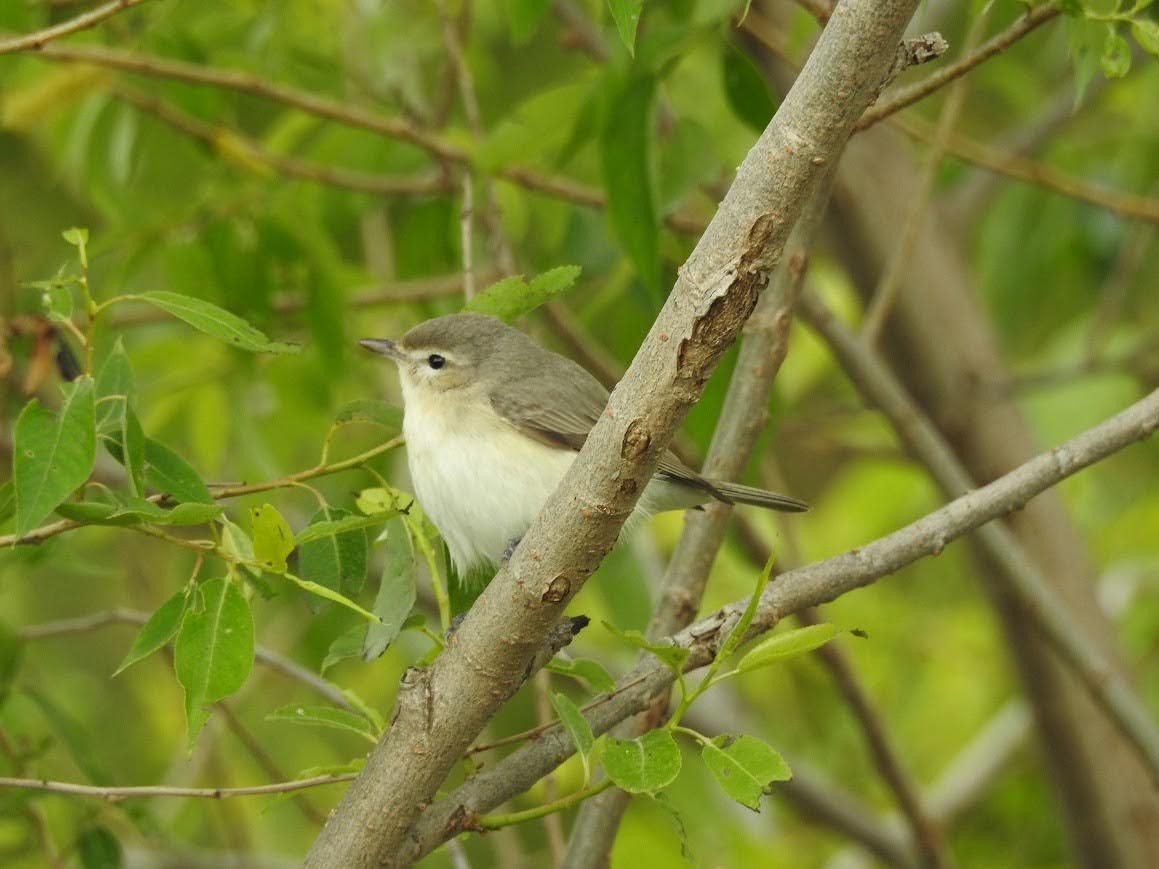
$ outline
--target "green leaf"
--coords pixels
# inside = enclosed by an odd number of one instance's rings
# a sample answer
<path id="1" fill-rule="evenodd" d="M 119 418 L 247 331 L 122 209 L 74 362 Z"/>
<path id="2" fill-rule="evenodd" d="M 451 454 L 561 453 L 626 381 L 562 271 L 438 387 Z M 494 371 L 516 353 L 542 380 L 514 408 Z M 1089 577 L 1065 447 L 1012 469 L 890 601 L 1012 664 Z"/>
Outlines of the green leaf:
<path id="1" fill-rule="evenodd" d="M 634 55 L 636 35 L 643 4 L 643 0 L 608 0 L 608 6 L 620 37 L 630 54 Z"/>
<path id="2" fill-rule="evenodd" d="M 272 341 L 264 334 L 239 317 L 209 302 L 195 297 L 162 291 L 155 291 L 137 295 L 132 298 L 152 304 L 203 332 L 223 340 L 235 347 L 246 351 L 278 354 L 297 353 L 300 349 L 297 345 Z"/>
<path id="3" fill-rule="evenodd" d="M 119 869 L 124 863 L 124 856 L 121 844 L 112 831 L 103 825 L 87 826 L 77 837 L 76 844 L 77 854 L 83 869 Z"/>
<path id="4" fill-rule="evenodd" d="M 309 580 L 304 579 L 289 572 L 282 572 L 282 576 L 307 592 L 337 603 L 355 612 L 372 623 L 379 623 L 379 618 L 347 597 L 336 591 Z"/>
<path id="5" fill-rule="evenodd" d="M 251 533 L 255 559 L 263 564 L 265 568 L 274 573 L 284 573 L 288 570 L 287 559 L 295 545 L 293 532 L 288 523 L 275 507 L 267 503 L 251 509 L 252 521 Z"/>
<path id="6" fill-rule="evenodd" d="M 331 514 L 342 517 L 327 521 L 313 521 L 297 533 L 295 540 L 299 546 L 331 536 L 338 535 L 378 526 L 388 521 L 395 516 L 400 515 L 400 511 L 386 511 L 366 516 L 353 514 L 337 509 L 331 509 Z"/>
<path id="7" fill-rule="evenodd" d="M 1105 37 L 1100 58 L 1100 65 L 1107 78 L 1111 79 L 1124 77 L 1130 69 L 1131 63 L 1131 50 L 1128 42 L 1123 36 L 1119 34 L 1114 24 L 1108 23 Z"/>
<path id="8" fill-rule="evenodd" d="M 1139 18 L 1131 22 L 1132 33 L 1137 43 L 1148 53 L 1159 56 L 1159 22 L 1148 18 Z"/>
<path id="9" fill-rule="evenodd" d="M 157 440 L 147 438 L 144 445 L 145 471 L 145 481 L 149 486 L 182 502 L 209 504 L 214 502 L 213 496 L 199 475 L 187 461 L 169 447 Z"/>
<path id="10" fill-rule="evenodd" d="M 590 757 L 594 744 L 594 736 L 589 723 L 577 705 L 565 694 L 553 692 L 550 696 L 550 701 L 560 719 L 561 723 L 567 731 L 579 753 L 584 771 L 584 784 L 590 781 L 591 772 L 590 765 Z"/>
<path id="11" fill-rule="evenodd" d="M 728 795 L 741 804 L 755 811 L 759 809 L 760 796 L 770 792 L 773 782 L 789 780 L 792 775 L 788 765 L 777 751 L 758 738 L 746 734 L 735 738 L 723 734 L 702 745 L 702 757 L 705 764 Z"/>
<path id="12" fill-rule="evenodd" d="M 0 621 L 0 708 L 2 708 L 9 695 L 15 680 L 20 672 L 24 650 L 25 642 L 6 622 Z"/>
<path id="13" fill-rule="evenodd" d="M 505 7 L 512 41 L 517 45 L 525 43 L 536 30 L 550 0 L 506 0 Z"/>
<path id="14" fill-rule="evenodd" d="M 762 570 L 744 611 L 723 642 L 715 658 L 713 666 L 710 670 L 710 674 L 716 671 L 719 664 L 731 656 L 743 641 L 759 606 L 761 597 L 768 584 L 775 561 L 775 553 L 771 554 Z"/>
<path id="15" fill-rule="evenodd" d="M 187 592 L 183 589 L 172 596 L 155 611 L 141 628 L 127 654 L 112 675 L 118 675 L 129 667 L 163 647 L 175 637 L 181 625 L 188 601 Z"/>
<path id="16" fill-rule="evenodd" d="M 324 674 L 329 668 L 341 661 L 362 656 L 367 629 L 365 625 L 359 624 L 345 631 L 332 641 L 320 668 L 320 672 Z"/>
<path id="17" fill-rule="evenodd" d="M 88 265 L 87 248 L 87 244 L 89 240 L 89 232 L 87 228 L 79 227 L 73 227 L 62 231 L 62 238 L 69 244 L 78 249 L 78 257 L 83 267 L 87 269 Z"/>
<path id="18" fill-rule="evenodd" d="M 729 104 L 736 116 L 757 131 L 763 131 L 773 116 L 776 106 L 764 77 L 750 58 L 730 41 L 724 44 L 722 59 L 722 74 L 725 93 Z"/>
<path id="19" fill-rule="evenodd" d="M 403 519 L 393 521 L 387 530 L 382 578 L 373 610 L 382 622 L 368 626 L 362 651 L 363 660 L 370 661 L 381 656 L 398 635 L 416 600 L 417 567 L 413 541 Z"/>
<path id="20" fill-rule="evenodd" d="M 178 633 L 174 647 L 174 665 L 178 681 L 184 687 L 188 735 L 190 749 L 209 715 L 206 706 L 229 695 L 241 687 L 250 672 L 254 655 L 254 628 L 249 606 L 237 584 L 223 578 L 202 583 L 200 587 L 204 608 L 187 613 Z"/>
<path id="21" fill-rule="evenodd" d="M 25 407 L 15 423 L 13 438 L 13 476 L 15 491 L 15 533 L 19 536 L 33 529 L 89 477 L 95 460 L 94 383 L 86 374 L 64 387 L 65 398 L 59 413 L 55 415 L 33 398 Z"/>
<path id="22" fill-rule="evenodd" d="M 660 290 L 659 220 L 653 181 L 652 111 L 655 82 L 654 77 L 638 75 L 632 78 L 614 95 L 609 107 L 600 141 L 604 183 L 608 196 L 607 212 L 614 235 L 635 267 L 645 287 L 656 296 Z"/>
<path id="23" fill-rule="evenodd" d="M 389 487 L 377 487 L 362 490 L 356 498 L 356 505 L 360 511 L 369 516 L 387 514 L 394 516 L 408 511 L 414 499 L 404 493 Z"/>
<path id="24" fill-rule="evenodd" d="M 106 431 L 102 432 L 102 439 L 108 451 L 124 468 L 128 478 L 130 491 L 135 495 L 142 495 L 145 458 L 145 437 L 140 423 L 132 407 L 123 396 L 105 400 L 113 406 L 113 411 L 107 418 Z"/>
<path id="25" fill-rule="evenodd" d="M 342 426 L 357 422 L 364 422 L 378 425 L 387 430 L 392 437 L 400 433 L 402 429 L 403 413 L 402 409 L 383 401 L 366 399 L 358 399 L 343 405 L 335 416 L 334 426 Z"/>
<path id="26" fill-rule="evenodd" d="M 665 787 L 675 780 L 681 768 L 682 758 L 679 748 L 668 729 L 655 729 L 633 740 L 608 739 L 603 752 L 603 765 L 608 776 L 622 789 L 630 793 L 653 793 Z"/>
<path id="27" fill-rule="evenodd" d="M 117 414 L 117 407 L 115 399 L 134 401 L 136 394 L 136 386 L 135 377 L 130 360 L 124 348 L 122 337 L 118 336 L 113 348 L 104 361 L 97 376 L 95 385 L 97 430 L 103 434 L 114 421 Z"/>
<path id="28" fill-rule="evenodd" d="M 7 521 L 15 512 L 15 501 L 14 486 L 12 480 L 6 480 L 0 484 L 0 525 Z"/>
<path id="29" fill-rule="evenodd" d="M 142 498 L 122 496 L 112 492 L 110 501 L 90 501 L 68 502 L 59 506 L 56 511 L 60 516 L 88 524 L 111 525 L 120 527 L 142 524 L 171 525 L 175 526 L 204 524 L 222 515 L 223 509 L 220 505 L 191 503 L 179 504 L 168 510 Z"/>
<path id="30" fill-rule="evenodd" d="M 550 661 L 546 667 L 551 672 L 583 680 L 597 693 L 612 692 L 615 688 L 615 680 L 604 666 L 597 661 L 590 659 L 582 658 L 566 659 L 558 656 Z"/>
<path id="31" fill-rule="evenodd" d="M 366 579 L 368 543 L 365 527 L 354 527 L 314 536 L 303 543 L 299 534 L 298 572 L 304 578 L 348 595 L 356 595 L 361 589 Z M 338 508 L 322 507 L 312 518 L 307 530 L 316 524 L 337 526 L 345 519 L 363 523 L 375 521 L 368 517 L 357 516 Z"/>
<path id="32" fill-rule="evenodd" d="M 574 284 L 581 271 L 580 266 L 568 265 L 554 268 L 535 277 L 529 283 L 525 283 L 521 276 L 512 276 L 496 282 L 468 301 L 463 310 L 492 315 L 509 323 L 526 314 L 567 290 Z"/>
<path id="33" fill-rule="evenodd" d="M 48 281 L 42 287 L 42 304 L 49 320 L 56 323 L 66 322 L 72 318 L 74 307 L 74 302 L 72 288 L 69 284 L 58 281 Z"/>
<path id="34" fill-rule="evenodd" d="M 660 643 L 649 641 L 644 634 L 637 630 L 623 630 L 605 621 L 604 627 L 622 639 L 641 649 L 651 652 L 663 663 L 676 673 L 682 673 L 684 664 L 690 653 L 688 649 L 669 642 Z"/>
<path id="35" fill-rule="evenodd" d="M 273 711 L 266 715 L 266 720 L 320 726 L 356 733 L 372 743 L 376 742 L 379 735 L 372 723 L 361 715 L 335 707 L 320 705 L 289 704 Z"/>
<path id="36" fill-rule="evenodd" d="M 768 637 L 749 650 L 742 658 L 738 665 L 738 670 L 743 673 L 805 654 L 826 644 L 837 635 L 838 631 L 832 624 L 823 623 L 799 628 Z"/>

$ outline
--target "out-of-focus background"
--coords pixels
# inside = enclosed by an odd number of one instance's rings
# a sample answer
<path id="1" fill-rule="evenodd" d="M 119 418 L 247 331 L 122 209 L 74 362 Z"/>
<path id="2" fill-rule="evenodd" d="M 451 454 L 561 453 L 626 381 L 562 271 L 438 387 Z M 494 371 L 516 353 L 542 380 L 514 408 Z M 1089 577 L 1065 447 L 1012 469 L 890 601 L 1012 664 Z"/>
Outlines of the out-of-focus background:
<path id="1" fill-rule="evenodd" d="M 196 297 L 230 310 L 278 341 L 301 342 L 296 356 L 243 353 L 152 306 L 125 302 L 103 311 L 94 333 L 93 371 L 122 343 L 136 377 L 136 411 L 145 435 L 172 448 L 208 483 L 269 481 L 313 467 L 338 409 L 354 399 L 399 400 L 394 371 L 356 346 L 359 336 L 393 337 L 505 276 L 579 265 L 577 281 L 518 325 L 612 381 L 632 358 L 705 223 L 817 37 L 825 3 L 688 1 L 644 5 L 631 55 L 608 5 L 598 2 L 164 1 L 134 7 L 38 51 L 0 55 L 0 481 L 9 477 L 15 419 L 30 397 L 57 408 L 62 391 L 40 283 L 79 269 L 63 230 L 88 228 L 89 287 L 96 301 L 159 290 Z M 854 136 L 805 283 L 856 329 L 879 299 L 877 344 L 980 481 L 1108 417 L 1159 383 L 1159 73 L 1155 16 L 1110 5 L 1051 14 L 962 78 Z M 199 566 L 196 552 L 128 528 L 88 527 L 0 552 L 0 774 L 102 785 L 238 786 L 288 780 L 357 759 L 370 746 L 359 734 L 266 718 L 287 703 L 322 703 L 309 683 L 259 662 L 188 748 L 183 695 L 166 648 L 113 678 L 143 619 L 185 586 Z M 825 620 L 866 634 L 837 641 L 942 836 L 945 854 L 962 866 L 1071 866 L 1109 831 L 1136 858 L 1158 823 L 1153 795 L 1119 793 L 1122 751 L 1076 758 L 1035 725 L 1017 617 L 995 614 L 982 563 L 961 543 L 826 607 Z M 752 732 L 779 749 L 798 775 L 751 812 L 728 799 L 701 764 L 689 763 L 661 800 L 633 800 L 612 854 L 612 865 L 861 866 L 879 861 L 835 814 L 842 805 L 903 854 L 907 829 L 865 743 L 863 729 L 825 663 L 808 656 L 713 689 L 690 713 L 702 732 Z M 797 323 L 745 481 L 798 495 L 814 509 L 786 519 L 743 507 L 712 574 L 704 610 L 745 595 L 761 570 L 753 551 L 776 549 L 785 564 L 807 563 L 873 540 L 940 506 L 940 490 L 853 386 L 817 334 Z M 335 785 L 279 797 L 105 801 L 0 789 L 0 861 L 7 865 L 294 865 L 342 790 Z M 1058 487 L 1063 513 L 1019 530 L 1053 578 L 1070 569 L 1068 604 L 1114 646 L 1152 711 L 1159 703 L 1159 445 L 1135 445 Z M 595 621 L 572 650 L 623 674 L 635 651 L 599 624 L 644 629 L 683 518 L 669 513 L 617 548 L 572 606 Z M 245 587 L 259 646 L 318 674 L 335 640 L 359 625 L 358 615 L 273 577 Z M 297 531 L 314 518 L 320 497 L 345 510 L 380 478 L 409 490 L 401 448 L 358 469 L 227 501 L 227 515 L 249 531 L 252 508 L 270 502 Z M 938 2 L 921 5 L 911 32 L 941 31 L 952 47 L 940 62 L 904 73 L 878 105 L 1020 25 L 1022 4 Z M 401 671 L 427 653 L 431 639 L 407 629 L 380 659 L 334 662 L 324 677 L 387 716 Z M 553 857 L 551 825 L 537 821 L 462 842 L 473 866 L 547 866 Z M 732 349 L 683 426 L 682 448 L 705 455 L 737 355 Z M 5 0 L 0 31 L 30 33 L 92 8 L 70 0 Z M 503 709 L 485 736 L 491 740 L 533 727 L 545 717 L 541 686 L 527 689 Z M 330 459 L 354 456 L 386 437 L 375 426 L 349 425 L 334 433 Z M 514 806 L 524 807 L 580 786 L 576 761 Z M 1119 820 L 1078 823 L 1139 798 L 1145 825 L 1130 834 Z M 1092 806 L 1061 796 L 1066 766 L 1082 767 Z M 356 600 L 370 607 L 384 567 L 376 545 Z M 124 487 L 124 469 L 102 449 L 93 480 Z M 419 604 L 438 630 L 423 557 L 418 557 Z M 58 327 L 62 340 L 84 361 L 76 336 Z M 200 578 L 225 575 L 209 557 Z M 450 865 L 445 849 L 426 865 Z"/>

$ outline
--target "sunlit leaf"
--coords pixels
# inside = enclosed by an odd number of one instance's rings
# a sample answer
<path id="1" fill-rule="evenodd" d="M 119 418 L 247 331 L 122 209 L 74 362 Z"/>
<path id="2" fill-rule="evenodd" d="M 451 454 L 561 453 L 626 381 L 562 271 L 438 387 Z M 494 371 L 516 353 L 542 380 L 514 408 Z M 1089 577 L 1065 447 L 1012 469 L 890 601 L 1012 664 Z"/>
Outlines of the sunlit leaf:
<path id="1" fill-rule="evenodd" d="M 556 267 L 537 276 L 525 284 L 521 276 L 511 276 L 491 285 L 467 302 L 463 310 L 479 313 L 489 314 L 505 321 L 510 322 L 530 312 L 571 287 L 582 271 L 579 266 L 570 265 Z"/>
<path id="2" fill-rule="evenodd" d="M 383 401 L 368 399 L 358 399 L 343 405 L 335 416 L 334 425 L 339 426 L 357 422 L 371 423 L 386 429 L 391 437 L 401 432 L 403 415 L 402 409 Z"/>
<path id="3" fill-rule="evenodd" d="M 745 672 L 803 655 L 824 645 L 834 638 L 839 631 L 831 624 L 823 623 L 808 626 L 769 636 L 757 644 L 744 655 L 738 665 L 739 672 Z"/>
<path id="4" fill-rule="evenodd" d="M 294 535 L 288 523 L 278 510 L 270 504 L 266 503 L 251 510 L 252 521 L 251 534 L 255 559 L 262 563 L 265 568 L 275 573 L 285 573 L 288 567 L 286 560 L 295 547 Z"/>
<path id="5" fill-rule="evenodd" d="M 609 692 L 615 689 L 615 680 L 604 666 L 594 659 L 580 658 L 567 659 L 557 656 L 546 667 L 551 672 L 580 679 L 585 682 L 596 692 Z"/>
<path id="6" fill-rule="evenodd" d="M 550 696 L 550 701 L 577 750 L 584 768 L 584 779 L 585 785 L 591 777 L 590 758 L 595 739 L 590 724 L 575 703 L 565 694 L 553 692 Z"/>

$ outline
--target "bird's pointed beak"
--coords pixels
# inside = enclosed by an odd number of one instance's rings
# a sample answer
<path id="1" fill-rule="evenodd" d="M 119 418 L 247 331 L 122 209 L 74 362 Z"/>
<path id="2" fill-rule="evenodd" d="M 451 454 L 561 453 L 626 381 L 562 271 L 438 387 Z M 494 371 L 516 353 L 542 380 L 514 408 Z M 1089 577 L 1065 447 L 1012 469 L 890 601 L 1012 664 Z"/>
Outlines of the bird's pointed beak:
<path id="1" fill-rule="evenodd" d="M 385 356 L 397 362 L 403 361 L 405 357 L 394 341 L 386 339 L 380 339 L 366 338 L 359 340 L 359 344 L 366 349 L 379 355 Z"/>

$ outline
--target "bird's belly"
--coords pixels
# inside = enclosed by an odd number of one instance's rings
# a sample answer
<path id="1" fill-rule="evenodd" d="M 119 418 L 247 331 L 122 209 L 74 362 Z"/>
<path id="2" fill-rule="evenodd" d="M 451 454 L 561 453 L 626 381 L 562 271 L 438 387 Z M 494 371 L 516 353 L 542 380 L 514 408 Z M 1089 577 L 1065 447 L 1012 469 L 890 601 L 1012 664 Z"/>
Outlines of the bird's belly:
<path id="1" fill-rule="evenodd" d="M 485 563 L 498 564 L 510 541 L 523 535 L 573 461 L 576 453 L 540 444 L 491 414 L 464 409 L 456 418 L 414 412 L 408 407 L 404 425 L 407 442 L 409 468 L 418 500 L 444 538 L 460 576 Z"/>

